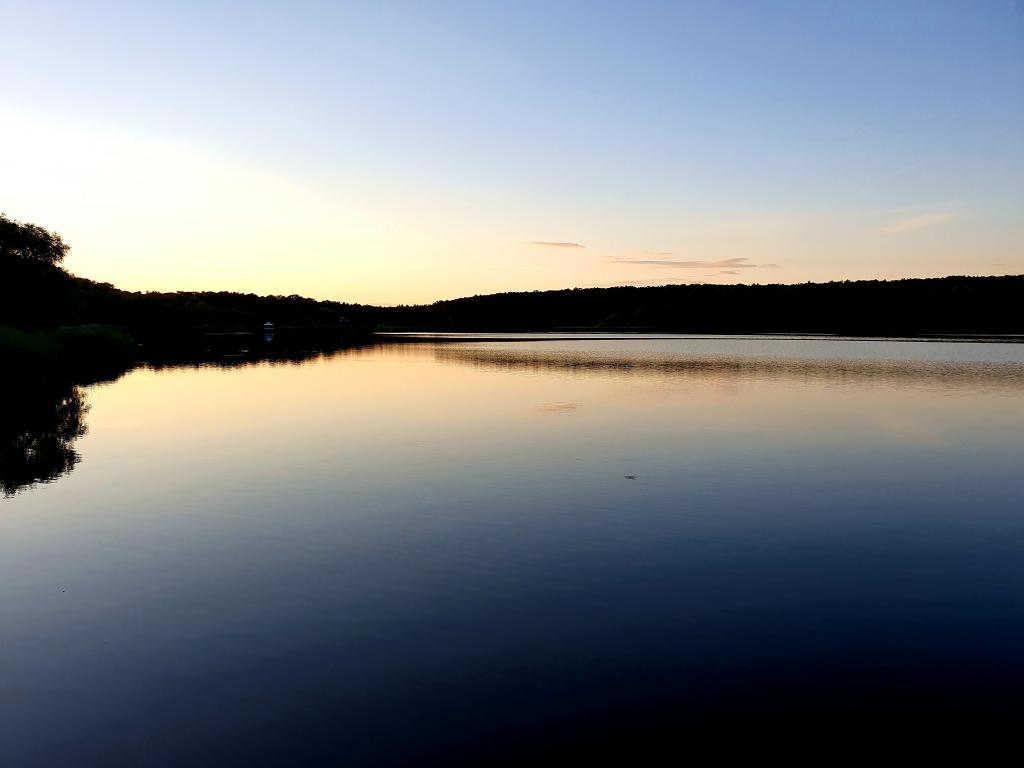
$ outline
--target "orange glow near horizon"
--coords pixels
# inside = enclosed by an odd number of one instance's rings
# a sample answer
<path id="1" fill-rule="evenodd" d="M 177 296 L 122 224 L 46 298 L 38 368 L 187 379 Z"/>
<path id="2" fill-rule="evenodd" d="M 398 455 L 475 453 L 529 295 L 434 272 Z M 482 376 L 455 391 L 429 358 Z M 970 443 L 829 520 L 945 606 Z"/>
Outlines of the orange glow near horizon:
<path id="1" fill-rule="evenodd" d="M 73 248 L 65 266 L 74 273 L 130 290 L 227 290 L 379 304 L 419 303 L 474 294 L 563 288 L 703 282 L 792 282 L 1024 272 L 1024 224 L 993 223 L 978 213 L 910 209 L 869 213 L 830 211 L 800 213 L 781 211 L 742 216 L 719 213 L 681 217 L 670 211 L 617 212 L 612 202 L 567 203 L 558 211 L 541 210 L 529 200 L 476 199 L 471 191 L 388 184 L 382 179 L 361 179 L 358 187 L 342 189 L 296 183 L 288 177 L 181 144 L 92 125 L 72 125 L 38 115 L 17 112 L 0 125 L 0 189 L 8 215 L 59 231 Z M 535 233 L 571 232 L 573 239 L 539 241 Z"/>

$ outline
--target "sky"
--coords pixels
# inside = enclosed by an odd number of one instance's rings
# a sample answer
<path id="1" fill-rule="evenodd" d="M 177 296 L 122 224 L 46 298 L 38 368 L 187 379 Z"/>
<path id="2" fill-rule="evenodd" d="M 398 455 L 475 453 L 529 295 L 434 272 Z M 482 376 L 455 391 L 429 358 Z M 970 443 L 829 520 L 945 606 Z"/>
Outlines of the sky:
<path id="1" fill-rule="evenodd" d="M 132 290 L 233 290 L 385 304 L 411 303 L 500 291 L 632 284 L 770 282 L 1024 273 L 1024 4 L 1018 0 L 803 2 L 792 0 L 460 2 L 64 2 L 0 0 L 0 212 L 59 232 L 73 247 L 66 263 L 71 272 Z"/>

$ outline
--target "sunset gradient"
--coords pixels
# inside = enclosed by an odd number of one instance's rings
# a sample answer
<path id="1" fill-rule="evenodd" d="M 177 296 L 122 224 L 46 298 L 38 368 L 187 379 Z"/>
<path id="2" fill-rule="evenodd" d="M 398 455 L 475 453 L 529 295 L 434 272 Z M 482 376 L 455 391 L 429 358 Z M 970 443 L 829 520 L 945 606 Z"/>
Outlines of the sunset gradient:
<path id="1" fill-rule="evenodd" d="M 691 282 L 785 282 L 1024 273 L 1024 9 L 1015 2 L 721 3 L 173 3 L 33 2 L 0 0 L 0 69 L 5 77 L 0 106 L 0 212 L 58 231 L 73 247 L 66 266 L 74 273 L 132 290 L 229 290 L 393 304 L 512 290 Z"/>

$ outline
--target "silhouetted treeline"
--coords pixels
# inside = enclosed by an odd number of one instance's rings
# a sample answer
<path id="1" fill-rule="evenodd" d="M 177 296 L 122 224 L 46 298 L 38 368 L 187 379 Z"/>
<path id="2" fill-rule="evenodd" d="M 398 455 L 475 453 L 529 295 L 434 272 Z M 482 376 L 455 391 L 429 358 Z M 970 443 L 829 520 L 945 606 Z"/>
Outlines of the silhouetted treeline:
<path id="1" fill-rule="evenodd" d="M 425 305 L 381 309 L 377 321 L 387 327 L 412 329 L 518 331 L 604 329 L 652 330 L 687 333 L 826 333 L 860 335 L 981 334 L 1024 334 L 1024 276 L 986 277 L 955 277 L 885 281 L 851 281 L 789 285 L 684 285 L 577 289 L 483 295 Z"/>
<path id="2" fill-rule="evenodd" d="M 418 306 L 381 307 L 316 300 L 295 296 L 263 296 L 226 292 L 132 293 L 71 275 L 57 266 L 35 264 L 0 265 L 0 325 L 40 329 L 83 324 L 116 325 L 141 338 L 178 329 L 258 330 L 266 320 L 280 327 L 344 329 L 354 333 L 374 329 L 513 331 L 605 329 L 653 330 L 692 333 L 830 333 L 860 335 L 982 334 L 1024 334 L 1024 276 L 909 279 L 890 281 L 852 281 L 787 285 L 687 285 L 577 289 L 483 295 Z"/>
<path id="3" fill-rule="evenodd" d="M 58 266 L 37 262 L 0 260 L 0 324 L 18 328 L 47 329 L 68 325 L 95 324 L 120 326 L 133 331 L 210 326 L 222 329 L 257 330 L 268 320 L 278 326 L 357 328 L 370 321 L 374 308 L 294 296 L 264 296 L 226 292 L 131 292 L 71 275 Z"/>
<path id="4" fill-rule="evenodd" d="M 21 329 L 44 330 L 77 325 L 98 325 L 117 326 L 142 335 L 151 330 L 212 327 L 222 330 L 259 330 L 266 321 L 278 326 L 358 329 L 370 320 L 373 308 L 330 301 L 319 301 L 298 296 L 260 296 L 228 292 L 130 292 L 69 274 L 60 265 L 70 248 L 59 235 L 36 225 L 16 221 L 0 213 L 0 325 Z"/>
<path id="5" fill-rule="evenodd" d="M 226 292 L 131 292 L 68 274 L 59 264 L 69 248 L 57 235 L 34 225 L 22 224 L 0 215 L 0 326 L 41 330 L 86 324 L 118 327 L 140 340 L 181 337 L 183 331 L 258 331 L 267 320 L 280 328 L 317 329 L 320 334 L 339 330 L 351 340 L 374 329 L 514 331 L 608 329 L 650 330 L 695 333 L 830 333 L 855 335 L 1024 334 L 1024 276 L 947 278 L 762 285 L 685 285 L 575 289 L 495 294 L 443 301 L 421 306 L 382 307 L 317 300 L 296 296 L 264 296 Z"/>

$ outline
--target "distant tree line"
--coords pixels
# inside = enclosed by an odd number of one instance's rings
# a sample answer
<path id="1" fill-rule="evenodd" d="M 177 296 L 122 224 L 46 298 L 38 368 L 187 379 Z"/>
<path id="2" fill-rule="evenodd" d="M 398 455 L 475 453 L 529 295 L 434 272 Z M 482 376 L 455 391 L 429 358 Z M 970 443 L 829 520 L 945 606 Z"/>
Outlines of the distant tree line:
<path id="1" fill-rule="evenodd" d="M 371 321 L 376 308 L 330 301 L 320 301 L 299 296 L 265 296 L 228 292 L 131 292 L 70 274 L 60 266 L 69 248 L 59 236 L 35 225 L 18 222 L 0 214 L 0 325 L 23 329 L 46 330 L 64 326 L 89 324 L 112 325 L 143 333 L 160 329 L 205 327 L 234 330 L 256 330 L 268 321 L 281 326 L 336 328 L 340 326 L 358 327 Z"/>
<path id="2" fill-rule="evenodd" d="M 68 274 L 60 265 L 69 249 L 59 236 L 35 225 L 24 224 L 0 215 L 0 326 L 37 330 L 88 324 L 118 326 L 137 338 L 183 329 L 258 330 L 266 320 L 280 327 L 363 330 L 373 329 L 513 331 L 614 329 L 698 333 L 832 333 L 858 335 L 976 334 L 1024 334 L 1024 276 L 946 278 L 761 285 L 684 285 L 575 289 L 482 295 L 416 306 L 379 307 L 289 296 L 265 296 L 228 292 L 131 292 Z"/>
<path id="3" fill-rule="evenodd" d="M 708 284 L 576 289 L 495 294 L 439 302 L 429 305 L 382 309 L 376 316 L 381 324 L 412 329 L 485 330 L 493 331 L 598 329 L 649 330 L 688 333 L 826 333 L 860 335 L 977 334 L 1024 334 L 1024 276 L 986 277 L 955 276 L 942 278 L 757 285 L 716 285 Z"/>

